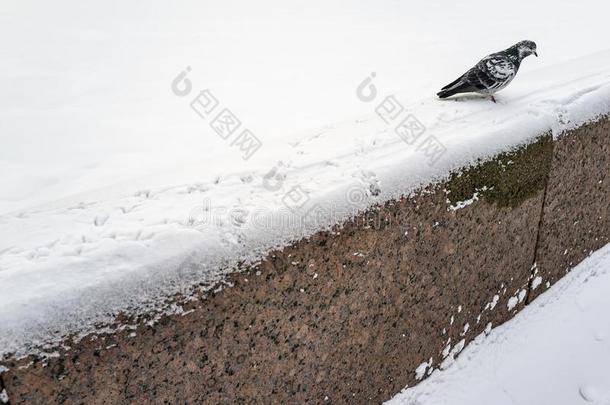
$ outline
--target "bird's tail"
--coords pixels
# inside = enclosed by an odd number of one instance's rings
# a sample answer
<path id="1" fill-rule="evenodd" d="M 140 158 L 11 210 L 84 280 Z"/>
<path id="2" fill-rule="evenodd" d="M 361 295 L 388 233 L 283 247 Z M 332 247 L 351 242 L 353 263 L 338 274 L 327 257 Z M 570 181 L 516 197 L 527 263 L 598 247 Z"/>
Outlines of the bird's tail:
<path id="1" fill-rule="evenodd" d="M 456 94 L 461 93 L 468 92 L 473 90 L 472 86 L 466 83 L 464 83 L 458 80 L 459 81 L 454 82 L 451 84 L 446 86 L 437 93 L 438 98 L 446 98 Z"/>
<path id="2" fill-rule="evenodd" d="M 457 93 L 455 90 L 451 89 L 446 89 L 448 90 L 442 90 L 436 94 L 440 98 L 446 98 L 451 96 Z"/>

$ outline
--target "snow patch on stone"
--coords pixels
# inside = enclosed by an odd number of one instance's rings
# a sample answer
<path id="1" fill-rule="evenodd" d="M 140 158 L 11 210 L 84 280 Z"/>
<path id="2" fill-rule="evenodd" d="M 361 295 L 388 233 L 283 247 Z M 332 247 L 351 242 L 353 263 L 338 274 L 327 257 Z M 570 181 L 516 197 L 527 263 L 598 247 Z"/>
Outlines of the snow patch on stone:
<path id="1" fill-rule="evenodd" d="M 9 401 L 9 397 L 5 389 L 2 389 L 2 391 L 0 391 L 0 403 L 7 404 Z"/>
<path id="2" fill-rule="evenodd" d="M 440 366 L 441 369 L 445 369 L 452 365 L 455 360 L 456 356 L 462 351 L 465 345 L 465 339 L 461 339 L 451 350 L 449 354 L 442 362 Z"/>
<path id="3" fill-rule="evenodd" d="M 534 290 L 539 287 L 543 280 L 542 277 L 538 276 L 537 277 L 536 276 L 532 282 L 532 290 Z"/>
<path id="4" fill-rule="evenodd" d="M 511 297 L 510 297 L 507 303 L 507 307 L 509 311 L 513 310 L 519 302 L 519 298 L 517 296 L 513 296 Z"/>
<path id="5" fill-rule="evenodd" d="M 443 359 L 447 357 L 449 354 L 451 349 L 451 345 L 452 344 L 448 343 L 443 350 L 441 354 Z"/>
<path id="6" fill-rule="evenodd" d="M 496 293 L 493 298 L 490 304 L 490 309 L 494 309 L 498 302 L 500 297 Z"/>
<path id="7" fill-rule="evenodd" d="M 421 380 L 425 375 L 428 368 L 429 367 L 431 367 L 433 363 L 433 359 L 431 357 L 428 362 L 424 362 L 419 365 L 416 369 L 415 371 L 416 377 L 417 380 Z"/>

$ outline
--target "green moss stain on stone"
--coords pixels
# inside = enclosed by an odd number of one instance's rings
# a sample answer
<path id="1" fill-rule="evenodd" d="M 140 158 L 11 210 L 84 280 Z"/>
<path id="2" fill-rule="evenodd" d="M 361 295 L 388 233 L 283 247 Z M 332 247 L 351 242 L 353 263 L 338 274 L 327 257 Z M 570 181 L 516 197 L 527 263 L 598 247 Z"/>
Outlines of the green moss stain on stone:
<path id="1" fill-rule="evenodd" d="M 502 207 L 516 207 L 526 200 L 534 196 L 537 192 L 545 187 L 552 162 L 553 146 L 552 136 L 548 134 L 540 137 L 534 142 L 509 152 L 501 153 L 491 160 L 487 161 L 479 160 L 476 164 L 457 173 L 453 173 L 446 186 L 448 199 L 452 205 L 470 199 L 477 193 L 478 197 Z"/>

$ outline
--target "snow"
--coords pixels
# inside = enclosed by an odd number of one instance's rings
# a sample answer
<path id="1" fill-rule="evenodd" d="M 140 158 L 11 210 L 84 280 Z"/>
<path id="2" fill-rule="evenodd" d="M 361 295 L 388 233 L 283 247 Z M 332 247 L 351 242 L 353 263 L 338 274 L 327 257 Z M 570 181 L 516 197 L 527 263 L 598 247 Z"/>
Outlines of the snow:
<path id="1" fill-rule="evenodd" d="M 516 306 L 518 304 L 524 301 L 525 298 L 527 293 L 525 289 L 521 289 L 516 292 L 515 295 L 510 298 L 509 299 L 507 303 L 507 307 L 509 311 L 513 310 Z"/>
<path id="2" fill-rule="evenodd" d="M 507 303 L 507 307 L 509 311 L 513 310 L 515 308 L 519 301 L 518 297 L 514 296 L 510 298 Z"/>
<path id="3" fill-rule="evenodd" d="M 449 338 L 449 340 L 447 344 L 441 353 L 443 359 L 447 357 L 449 355 L 451 348 L 451 338 Z"/>
<path id="4" fill-rule="evenodd" d="M 475 192 L 472 197 L 468 199 L 463 201 L 459 201 L 453 205 L 449 206 L 448 210 L 453 211 L 455 211 L 466 207 L 470 205 L 479 200 L 479 193 Z"/>
<path id="5" fill-rule="evenodd" d="M 444 179 L 450 171 L 526 142 L 550 129 L 557 134 L 610 111 L 610 53 L 608 49 L 607 2 L 597 0 L 584 7 L 569 1 L 536 1 L 515 4 L 489 20 L 486 1 L 476 0 L 468 8 L 451 1 L 411 3 L 387 0 L 347 6 L 340 1 L 185 2 L 170 4 L 162 1 L 85 3 L 65 0 L 48 4 L 27 0 L 0 4 L 0 88 L 0 171 L 0 355 L 15 351 L 21 354 L 67 333 L 90 331 L 96 322 L 110 322 L 116 312 L 165 309 L 164 298 L 176 292 L 190 293 L 194 283 L 215 284 L 239 262 L 254 262 L 271 248 L 283 246 L 330 224 L 344 220 L 369 205 L 404 195 L 427 183 Z M 514 82 L 497 96 L 498 105 L 473 96 L 439 102 L 433 94 L 483 56 L 525 38 L 537 40 L 540 58 L 528 57 Z M 261 147 L 246 160 L 235 135 L 214 132 L 214 114 L 228 107 L 246 128 L 261 141 Z M 205 90 L 219 102 L 213 114 L 207 117 L 191 105 Z M 398 101 L 405 109 L 397 119 L 416 126 L 394 133 L 397 122 L 389 119 Z M 183 71 L 192 86 L 186 97 L 184 80 L 171 85 Z"/>
<path id="6" fill-rule="evenodd" d="M 492 309 L 493 310 L 497 304 L 499 300 L 499 295 L 495 294 L 493 298 L 491 303 L 490 304 L 490 309 Z"/>
<path id="7" fill-rule="evenodd" d="M 445 369 L 451 366 L 455 360 L 456 356 L 462 351 L 465 345 L 465 339 L 461 339 L 448 353 L 448 355 L 443 354 L 443 360 L 440 366 L 441 369 Z M 429 370 L 430 375 L 434 370 Z"/>
<path id="8" fill-rule="evenodd" d="M 489 329 L 467 346 L 451 366 L 440 371 L 435 370 L 428 379 L 413 387 L 404 390 L 386 403 L 394 405 L 463 405 L 492 403 L 496 405 L 535 404 L 574 405 L 583 404 L 610 404 L 610 374 L 607 369 L 610 362 L 610 324 L 607 320 L 607 312 L 610 307 L 610 243 L 593 254 L 509 321 L 493 330 Z"/>
<path id="9" fill-rule="evenodd" d="M 432 360 L 431 358 L 428 362 L 424 362 L 419 365 L 416 369 L 415 371 L 417 380 L 421 380 L 425 375 L 428 368 L 432 366 Z"/>

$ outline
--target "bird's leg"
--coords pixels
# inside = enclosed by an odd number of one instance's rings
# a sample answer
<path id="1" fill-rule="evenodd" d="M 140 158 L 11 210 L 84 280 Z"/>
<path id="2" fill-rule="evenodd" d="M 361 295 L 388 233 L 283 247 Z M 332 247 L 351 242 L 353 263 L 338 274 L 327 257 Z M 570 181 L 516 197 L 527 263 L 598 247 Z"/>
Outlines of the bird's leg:
<path id="1" fill-rule="evenodd" d="M 497 102 L 493 95 L 489 96 L 491 97 L 491 101 L 495 102 L 493 103 L 497 103 Z"/>

